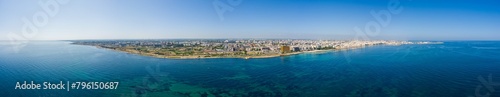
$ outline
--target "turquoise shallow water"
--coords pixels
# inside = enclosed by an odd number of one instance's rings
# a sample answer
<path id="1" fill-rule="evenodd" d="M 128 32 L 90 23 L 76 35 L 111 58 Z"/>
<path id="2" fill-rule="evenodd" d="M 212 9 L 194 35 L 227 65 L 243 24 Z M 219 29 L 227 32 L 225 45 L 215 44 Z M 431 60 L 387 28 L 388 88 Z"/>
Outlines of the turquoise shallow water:
<path id="1" fill-rule="evenodd" d="M 292 97 L 297 96 L 322 97 L 386 97 L 390 96 L 401 97 L 463 97 L 481 95 L 489 93 L 493 96 L 500 96 L 500 85 L 490 85 L 494 90 L 487 90 L 479 78 L 487 79 L 491 73 L 492 82 L 500 82 L 500 42 L 494 41 L 448 41 L 443 44 L 421 45 L 379 46 L 343 51 L 334 51 L 319 53 L 307 53 L 296 55 L 272 58 L 252 59 L 225 58 L 221 59 L 162 59 L 124 53 L 90 46 L 73 45 L 63 41 L 32 41 L 18 52 L 13 52 L 6 42 L 0 42 L 0 96 L 113 96 L 132 97 L 159 96 L 184 97 L 188 96 L 203 97 L 227 96 L 252 97 Z M 64 81 L 120 81 L 120 86 L 115 90 L 73 90 L 69 91 L 61 90 L 14 90 L 17 81 L 33 81 L 38 82 L 49 81 L 53 82 Z M 479 85 L 481 90 L 476 91 Z"/>

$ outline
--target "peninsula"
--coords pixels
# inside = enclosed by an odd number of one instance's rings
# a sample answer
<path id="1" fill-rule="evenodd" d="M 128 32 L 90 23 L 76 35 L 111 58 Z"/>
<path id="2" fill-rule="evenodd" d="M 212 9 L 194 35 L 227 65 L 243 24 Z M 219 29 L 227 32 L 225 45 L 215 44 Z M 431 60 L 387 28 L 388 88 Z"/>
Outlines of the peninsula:
<path id="1" fill-rule="evenodd" d="M 350 41 L 332 40 L 264 40 L 248 39 L 244 40 L 242 39 L 238 40 L 222 39 L 176 39 L 174 40 L 84 40 L 72 41 L 72 44 L 97 46 L 95 47 L 110 49 L 135 54 L 160 58 L 179 58 L 183 59 L 200 58 L 246 58 L 244 59 L 252 58 L 265 58 L 283 56 L 297 54 L 305 52 L 312 52 L 330 50 L 337 50 L 359 48 L 376 45 L 393 45 L 416 44 L 430 44 L 443 43 L 441 42 L 419 42 L 397 41 L 380 40 L 374 41 L 362 41 L 354 40 Z"/>

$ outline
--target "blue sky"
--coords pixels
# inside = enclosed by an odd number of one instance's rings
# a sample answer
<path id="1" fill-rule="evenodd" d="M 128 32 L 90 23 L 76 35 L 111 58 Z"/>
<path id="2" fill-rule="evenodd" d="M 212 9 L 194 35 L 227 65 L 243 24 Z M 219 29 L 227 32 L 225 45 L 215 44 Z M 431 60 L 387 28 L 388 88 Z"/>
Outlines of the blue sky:
<path id="1" fill-rule="evenodd" d="M 9 40 L 9 33 L 14 34 L 33 40 L 104 39 L 157 39 L 180 38 L 279 38 L 302 39 L 338 39 L 347 40 L 354 39 L 358 33 L 353 29 L 357 27 L 363 29 L 368 22 L 377 20 L 369 12 L 373 11 L 388 10 L 389 0 L 244 0 L 238 5 L 231 6 L 227 0 L 71 0 L 66 4 L 60 4 L 58 13 L 54 16 L 48 18 L 47 24 L 38 27 L 38 33 L 32 37 L 22 35 L 23 23 L 22 18 L 26 17 L 30 22 L 36 12 L 45 12 L 38 3 L 52 0 L 0 0 L 0 40 Z M 391 20 L 386 27 L 380 27 L 380 33 L 367 36 L 370 39 L 419 40 L 500 40 L 500 1 L 496 0 L 398 0 L 403 10 L 398 14 L 391 14 Z M 224 20 L 220 19 L 212 3 L 219 1 L 230 6 L 235 10 L 223 13 Z"/>

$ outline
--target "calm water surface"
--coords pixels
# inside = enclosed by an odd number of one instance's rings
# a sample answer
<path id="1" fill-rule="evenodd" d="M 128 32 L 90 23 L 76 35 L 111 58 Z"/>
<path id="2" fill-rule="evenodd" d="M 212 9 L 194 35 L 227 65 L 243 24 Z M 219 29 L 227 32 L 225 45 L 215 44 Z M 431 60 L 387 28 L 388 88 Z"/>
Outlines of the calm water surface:
<path id="1" fill-rule="evenodd" d="M 421 45 L 379 46 L 343 51 L 332 51 L 320 53 L 306 53 L 297 55 L 281 57 L 260 59 L 240 59 L 236 58 L 212 59 L 162 59 L 124 53 L 90 46 L 74 45 L 64 41 L 32 41 L 18 52 L 14 52 L 6 41 L 0 43 L 0 96 L 111 96 L 134 97 L 160 96 L 165 97 L 230 97 L 234 96 L 241 97 L 293 97 L 298 96 L 321 97 L 422 97 L 463 97 L 481 95 L 489 93 L 493 96 L 500 96 L 500 85 L 490 85 L 494 90 L 489 90 L 481 83 L 480 78 L 488 79 L 490 74 L 493 83 L 500 82 L 500 41 L 450 41 L 443 44 Z M 69 91 L 61 90 L 14 90 L 15 84 L 22 81 L 49 82 L 70 81 L 116 81 L 121 82 L 117 90 L 73 90 Z"/>

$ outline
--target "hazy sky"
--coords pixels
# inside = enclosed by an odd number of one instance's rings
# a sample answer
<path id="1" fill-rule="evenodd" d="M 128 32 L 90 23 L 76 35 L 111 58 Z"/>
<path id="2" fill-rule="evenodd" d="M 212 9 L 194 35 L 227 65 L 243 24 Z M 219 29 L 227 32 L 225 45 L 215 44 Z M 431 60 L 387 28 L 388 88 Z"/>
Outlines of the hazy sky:
<path id="1" fill-rule="evenodd" d="M 37 13 L 47 13 L 39 3 L 53 0 L 0 0 L 0 40 L 9 40 L 9 33 L 33 40 L 56 40 L 79 39 L 152 39 L 175 38 L 282 38 L 305 39 L 353 39 L 357 33 L 353 28 L 358 27 L 364 30 L 366 24 L 376 20 L 369 11 L 388 10 L 389 0 L 243 0 L 239 5 L 232 4 L 227 0 L 71 0 L 66 4 L 59 4 L 59 10 L 55 16 L 48 16 L 47 24 L 38 24 L 36 35 L 28 36 L 22 34 L 25 24 L 22 19 L 25 18 L 29 21 L 33 21 L 33 17 Z M 500 0 L 398 0 L 403 10 L 398 14 L 391 14 L 391 21 L 384 27 L 380 27 L 380 33 L 368 36 L 371 39 L 425 40 L 500 40 Z M 234 9 L 223 14 L 224 20 L 221 20 L 214 6 L 214 2 L 220 2 Z M 43 18 L 38 17 L 40 23 Z"/>

